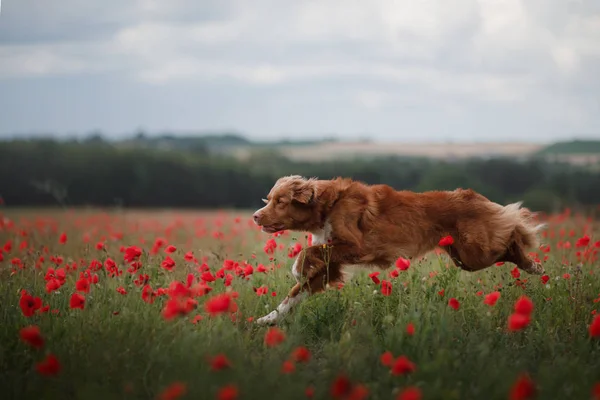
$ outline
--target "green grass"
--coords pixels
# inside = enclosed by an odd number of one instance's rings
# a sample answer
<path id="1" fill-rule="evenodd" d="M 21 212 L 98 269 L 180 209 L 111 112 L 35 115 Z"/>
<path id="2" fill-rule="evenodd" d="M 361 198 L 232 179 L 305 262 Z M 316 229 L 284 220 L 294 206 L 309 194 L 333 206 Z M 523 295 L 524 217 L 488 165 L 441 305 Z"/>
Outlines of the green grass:
<path id="1" fill-rule="evenodd" d="M 154 398 L 173 382 L 186 383 L 185 399 L 213 399 L 223 385 L 236 384 L 240 399 L 304 399 L 307 386 L 315 386 L 315 398 L 330 398 L 331 383 L 343 373 L 355 384 L 365 384 L 370 399 L 394 399 L 399 391 L 411 385 L 421 388 L 424 399 L 508 399 L 512 385 L 521 373 L 528 372 L 536 384 L 540 399 L 590 399 L 593 384 L 600 381 L 600 340 L 590 338 L 588 329 L 600 290 L 598 261 L 585 262 L 579 271 L 575 249 L 558 249 L 554 238 L 545 264 L 550 280 L 545 287 L 539 277 L 522 274 L 526 287 L 518 286 L 511 274 L 512 265 L 496 266 L 477 273 L 464 272 L 449 264 L 446 256 L 431 254 L 394 278 L 392 294 L 384 297 L 365 271 L 357 275 L 341 289 L 310 297 L 278 325 L 287 337 L 281 345 L 270 348 L 263 343 L 267 327 L 259 327 L 246 319 L 267 314 L 284 298 L 293 283 L 287 249 L 297 240 L 306 245 L 304 235 L 276 237 L 284 247 L 276 252 L 273 263 L 262 249 L 268 237 L 250 225 L 245 214 L 238 223 L 233 214 L 207 213 L 136 213 L 102 214 L 93 211 L 63 212 L 4 212 L 15 224 L 0 230 L 0 247 L 10 240 L 13 248 L 0 263 L 0 385 L 3 399 L 83 399 Z M 169 296 L 158 297 L 153 304 L 146 304 L 125 265 L 119 247 L 137 245 L 144 250 L 142 273 L 149 274 L 151 288 L 167 287 L 175 279 L 185 283 L 188 272 L 198 277 L 197 266 L 184 260 L 184 253 L 192 250 L 201 265 L 203 256 L 214 274 L 227 259 L 258 265 L 280 265 L 273 272 L 252 274 L 248 280 L 235 275 L 230 288 L 237 293 L 238 316 L 234 322 L 228 314 L 210 318 L 204 310 L 204 300 L 227 289 L 222 278 L 210 284 L 213 292 L 197 298 L 198 306 L 190 314 L 166 321 L 161 313 Z M 46 293 L 44 276 L 51 265 L 49 255 L 61 255 L 66 263 L 114 258 L 124 271 L 122 276 L 110 279 L 104 269 L 96 272 L 99 280 L 86 295 L 85 310 L 68 308 L 81 268 L 67 274 L 66 282 L 56 293 Z M 507 321 L 516 300 L 526 294 L 535 304 L 531 324 L 521 332 L 508 332 Z M 45 313 L 26 318 L 18 307 L 22 288 L 39 297 L 59 314 Z M 379 360 L 384 351 L 407 356 L 416 366 L 415 373 L 395 377 Z M 176 246 L 174 271 L 168 272 L 159 267 L 166 254 L 148 255 L 157 236 Z M 297 363 L 295 373 L 281 374 L 282 364 L 297 346 L 306 346 L 313 355 L 308 363 Z M 45 340 L 44 349 L 34 349 L 19 339 L 19 330 L 28 325 L 38 325 Z M 56 355 L 63 369 L 55 376 L 41 376 L 34 367 L 48 352 Z M 558 236 L 560 228 L 575 229 L 575 237 L 565 238 L 574 244 L 587 224 L 577 219 L 548 228 Z M 233 365 L 229 370 L 211 371 L 208 357 L 224 353 Z M 486 306 L 478 292 L 490 293 L 499 285 L 501 296 L 494 307 Z M 267 285 L 270 294 L 258 297 L 253 289 Z M 448 307 L 448 300 L 453 297 L 460 301 L 459 311 Z M 95 243 L 106 236 L 106 250 L 95 250 Z M 57 242 L 60 232 L 66 232 L 69 240 L 63 246 Z M 413 337 L 405 332 L 409 321 L 417 328 Z M 10 260 L 20 258 L 25 268 L 14 268 Z M 49 219 L 48 228 L 40 228 L 39 216 Z M 40 269 L 34 267 L 41 254 L 46 258 Z M 129 292 L 124 297 L 115 290 L 121 285 Z M 111 233 L 122 232 L 122 239 L 109 239 Z M 196 315 L 204 316 L 196 325 L 191 322 Z M 19 250 L 20 242 L 27 241 L 26 249 Z M 213 232 L 222 232 L 223 238 L 213 237 Z M 384 271 L 379 279 L 391 280 Z"/>

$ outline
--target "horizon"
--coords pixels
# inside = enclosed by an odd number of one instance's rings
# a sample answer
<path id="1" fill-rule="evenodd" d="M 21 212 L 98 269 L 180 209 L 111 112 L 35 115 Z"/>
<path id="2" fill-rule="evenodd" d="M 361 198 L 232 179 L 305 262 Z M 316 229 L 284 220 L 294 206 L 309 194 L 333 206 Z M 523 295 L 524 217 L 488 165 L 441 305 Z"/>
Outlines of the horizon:
<path id="1" fill-rule="evenodd" d="M 193 132 L 164 130 L 155 132 L 143 131 L 145 139 L 155 139 L 169 137 L 181 139 L 234 136 L 252 143 L 281 143 L 288 142 L 292 143 L 303 142 L 324 142 L 333 141 L 341 143 L 354 143 L 367 142 L 375 144 L 439 145 L 467 144 L 512 144 L 549 145 L 557 143 L 585 141 L 600 141 L 600 137 L 588 136 L 573 136 L 558 140 L 536 140 L 521 138 L 508 138 L 504 140 L 500 138 L 467 138 L 431 140 L 424 140 L 405 138 L 400 139 L 371 137 L 367 135 L 357 136 L 351 136 L 329 135 L 292 137 L 284 135 L 272 136 L 252 135 L 245 132 L 229 130 L 220 131 L 216 130 L 199 131 Z M 23 140 L 33 140 L 52 139 L 58 141 L 66 141 L 73 140 L 80 141 L 99 135 L 104 141 L 111 142 L 127 141 L 135 138 L 140 133 L 137 129 L 130 132 L 110 133 L 92 130 L 84 133 L 46 133 L 42 132 L 25 134 L 21 133 L 13 134 L 0 134 L 0 141 Z"/>

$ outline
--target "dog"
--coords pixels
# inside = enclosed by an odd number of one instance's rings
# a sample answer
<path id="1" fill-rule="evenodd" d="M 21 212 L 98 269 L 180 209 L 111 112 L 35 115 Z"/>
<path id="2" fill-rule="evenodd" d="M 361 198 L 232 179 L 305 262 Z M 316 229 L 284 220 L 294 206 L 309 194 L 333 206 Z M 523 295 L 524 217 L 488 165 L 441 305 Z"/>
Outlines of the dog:
<path id="1" fill-rule="evenodd" d="M 385 184 L 370 185 L 347 178 L 323 180 L 292 175 L 278 179 L 264 200 L 265 206 L 253 213 L 253 219 L 263 232 L 271 234 L 284 230 L 308 232 L 312 233 L 312 245 L 303 249 L 294 261 L 292 272 L 297 282 L 276 310 L 257 320 L 258 324 L 274 324 L 307 296 L 324 290 L 329 286 L 343 281 L 344 269 L 349 266 L 363 266 L 387 269 L 400 257 L 411 259 L 422 256 L 439 246 L 442 238 L 450 236 L 453 243 L 441 246 L 449 255 L 455 265 L 466 271 L 479 271 L 500 262 L 514 263 L 520 269 L 530 274 L 540 275 L 544 273 L 543 266 L 528 255 L 527 248 L 539 247 L 538 233 L 544 224 L 535 224 L 535 214 L 518 202 L 503 206 L 470 189 L 457 189 L 453 191 L 432 191 L 420 193 L 396 190 Z"/>

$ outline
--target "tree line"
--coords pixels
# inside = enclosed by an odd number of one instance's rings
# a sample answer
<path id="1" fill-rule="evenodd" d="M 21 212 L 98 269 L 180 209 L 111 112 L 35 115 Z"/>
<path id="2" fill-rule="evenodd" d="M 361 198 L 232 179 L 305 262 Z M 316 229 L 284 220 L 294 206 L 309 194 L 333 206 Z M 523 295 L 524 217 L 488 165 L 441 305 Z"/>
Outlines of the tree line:
<path id="1" fill-rule="evenodd" d="M 104 143 L 59 142 L 51 140 L 12 141 L 0 143 L 0 194 L 7 206 L 96 206 L 210 208 L 257 208 L 277 178 L 285 175 L 296 174 L 327 179 L 339 176 L 351 177 L 371 184 L 380 183 L 388 184 L 397 189 L 420 191 L 471 188 L 500 203 L 523 200 L 527 206 L 539 211 L 557 211 L 565 207 L 582 208 L 595 208 L 600 202 L 600 172 L 590 169 L 532 159 L 521 161 L 507 158 L 481 159 L 447 162 L 424 159 L 414 159 L 391 157 L 362 160 L 339 160 L 316 163 L 291 161 L 270 151 L 255 154 L 246 160 L 238 160 L 225 154 L 214 154 L 201 148 L 190 151 L 165 151 L 118 146 Z"/>

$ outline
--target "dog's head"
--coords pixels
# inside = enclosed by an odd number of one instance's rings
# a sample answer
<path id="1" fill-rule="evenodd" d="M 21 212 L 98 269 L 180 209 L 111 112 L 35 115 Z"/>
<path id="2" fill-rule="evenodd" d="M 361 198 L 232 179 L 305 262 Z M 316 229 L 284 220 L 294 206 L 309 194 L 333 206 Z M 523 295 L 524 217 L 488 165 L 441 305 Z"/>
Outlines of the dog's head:
<path id="1" fill-rule="evenodd" d="M 317 200 L 318 192 L 317 181 L 314 179 L 306 179 L 300 176 L 295 175 L 279 178 L 266 197 L 263 201 L 266 205 L 254 213 L 253 218 L 256 224 L 262 227 L 263 232 L 270 233 L 286 230 L 306 231 L 314 227 L 318 204 Z"/>

